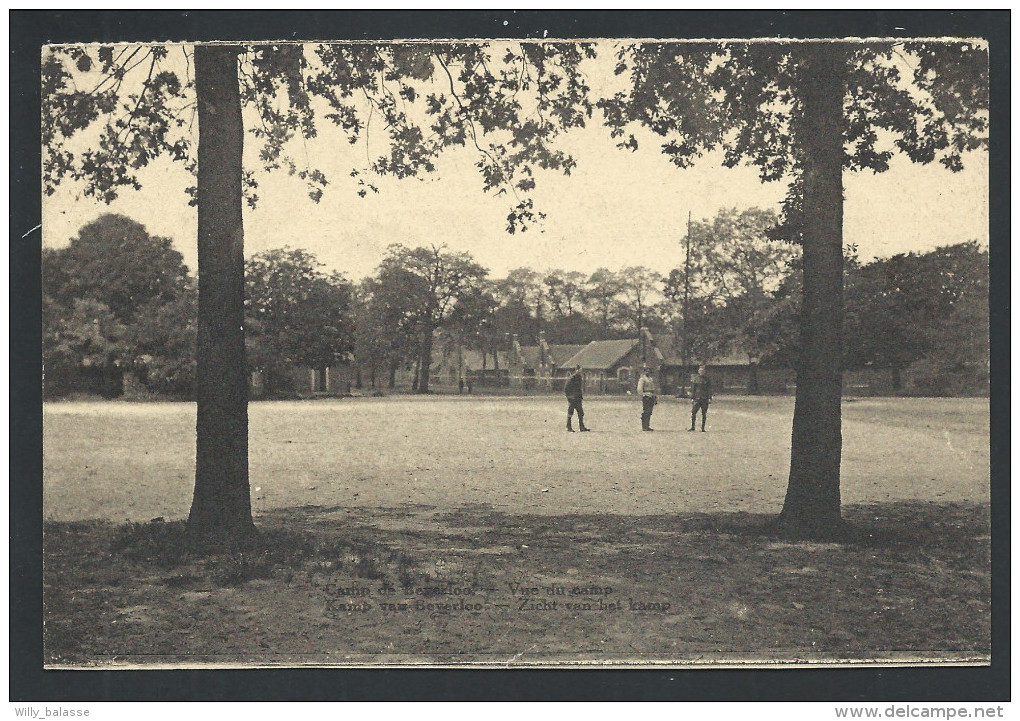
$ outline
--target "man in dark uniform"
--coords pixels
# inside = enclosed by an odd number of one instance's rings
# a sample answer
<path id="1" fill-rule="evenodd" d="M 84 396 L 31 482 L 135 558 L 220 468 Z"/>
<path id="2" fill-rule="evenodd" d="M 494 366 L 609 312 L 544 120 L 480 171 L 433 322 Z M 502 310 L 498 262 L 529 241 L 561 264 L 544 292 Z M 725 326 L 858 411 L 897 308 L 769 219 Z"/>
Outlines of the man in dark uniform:
<path id="1" fill-rule="evenodd" d="M 572 418 L 575 410 L 576 410 L 579 422 L 580 432 L 587 432 L 591 430 L 584 425 L 584 415 L 582 403 L 583 397 L 583 383 L 582 370 L 579 364 L 565 385 L 565 394 L 568 400 L 567 431 L 574 432 L 572 425 Z"/>
<path id="2" fill-rule="evenodd" d="M 695 422 L 698 411 L 701 410 L 701 431 L 705 433 L 705 427 L 706 419 L 709 403 L 712 397 L 711 381 L 706 374 L 706 366 L 700 365 L 698 369 L 698 373 L 692 376 L 691 381 L 692 387 L 691 391 L 692 403 L 691 426 L 688 430 L 690 432 L 695 431 Z"/>

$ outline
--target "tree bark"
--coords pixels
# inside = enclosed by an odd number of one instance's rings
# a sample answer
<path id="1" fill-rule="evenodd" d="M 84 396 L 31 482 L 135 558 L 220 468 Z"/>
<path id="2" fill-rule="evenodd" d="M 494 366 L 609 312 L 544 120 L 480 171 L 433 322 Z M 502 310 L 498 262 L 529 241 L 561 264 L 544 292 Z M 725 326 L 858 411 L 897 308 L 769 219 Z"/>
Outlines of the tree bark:
<path id="1" fill-rule="evenodd" d="M 430 329 L 425 332 L 421 346 L 421 352 L 419 364 L 419 380 L 417 390 L 418 393 L 424 394 L 429 392 L 430 370 L 432 356 L 433 338 L 434 332 Z"/>
<path id="2" fill-rule="evenodd" d="M 803 163 L 803 299 L 800 330 L 801 356 L 798 366 L 789 483 L 779 523 L 785 529 L 808 535 L 822 535 L 840 528 L 841 386 L 841 345 L 843 310 L 842 201 L 843 129 L 843 101 L 845 93 L 846 51 L 837 45 L 817 43 L 805 47 L 800 87 L 803 116 L 797 139 Z"/>
<path id="3" fill-rule="evenodd" d="M 243 321 L 244 273 L 242 206 L 242 165 L 243 131 L 237 65 L 238 48 L 219 45 L 196 45 L 194 52 L 199 121 L 198 168 L 198 270 L 199 282 L 197 358 L 197 432 L 195 490 L 188 523 L 189 537 L 202 548 L 221 547 L 243 542 L 254 534 L 248 472 L 248 398 Z"/>
<path id="4" fill-rule="evenodd" d="M 751 363 L 749 363 L 748 372 L 748 384 L 746 393 L 749 395 L 759 395 L 759 386 L 758 365 L 755 361 Z"/>

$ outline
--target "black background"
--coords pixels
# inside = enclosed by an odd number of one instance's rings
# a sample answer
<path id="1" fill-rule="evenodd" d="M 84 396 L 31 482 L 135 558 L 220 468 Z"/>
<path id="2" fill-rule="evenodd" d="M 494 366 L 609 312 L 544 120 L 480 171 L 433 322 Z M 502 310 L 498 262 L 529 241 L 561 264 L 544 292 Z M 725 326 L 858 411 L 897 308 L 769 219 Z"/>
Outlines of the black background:
<path id="1" fill-rule="evenodd" d="M 579 11 L 571 12 L 449 11 L 271 12 L 10 11 L 10 338 L 11 344 L 10 481 L 10 701 L 170 701 L 509 700 L 832 701 L 1004 701 L 1010 699 L 1009 280 L 1009 88 L 1010 12 L 855 11 L 793 12 L 765 11 Z M 549 38 L 942 37 L 987 38 L 991 54 L 990 251 L 991 255 L 992 389 L 991 405 L 993 642 L 991 667 L 732 670 L 677 668 L 666 670 L 554 670 L 334 669 L 121 671 L 44 671 L 42 667 L 42 444 L 39 251 L 41 239 L 40 48 L 47 43 L 233 40 L 317 40 L 422 38 L 541 38 L 546 30 Z"/>

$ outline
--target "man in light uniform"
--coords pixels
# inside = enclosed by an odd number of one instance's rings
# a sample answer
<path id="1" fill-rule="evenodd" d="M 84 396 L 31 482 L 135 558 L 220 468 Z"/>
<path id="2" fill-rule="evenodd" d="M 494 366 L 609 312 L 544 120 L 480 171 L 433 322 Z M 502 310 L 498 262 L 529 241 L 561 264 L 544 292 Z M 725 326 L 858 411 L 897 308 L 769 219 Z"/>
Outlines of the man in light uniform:
<path id="1" fill-rule="evenodd" d="M 642 414 L 641 419 L 643 431 L 655 431 L 650 426 L 650 420 L 653 409 L 657 401 L 657 389 L 656 384 L 650 374 L 650 370 L 647 366 L 642 369 L 642 374 L 637 383 L 637 393 L 642 397 Z"/>

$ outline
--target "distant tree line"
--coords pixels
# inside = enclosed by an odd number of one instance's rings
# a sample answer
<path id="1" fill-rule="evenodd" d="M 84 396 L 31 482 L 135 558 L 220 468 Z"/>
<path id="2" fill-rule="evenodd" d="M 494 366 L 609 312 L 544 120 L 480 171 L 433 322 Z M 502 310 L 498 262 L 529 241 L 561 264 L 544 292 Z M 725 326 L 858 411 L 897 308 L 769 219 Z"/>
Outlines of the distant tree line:
<path id="1" fill-rule="evenodd" d="M 671 336 L 691 364 L 724 355 L 740 355 L 762 367 L 795 367 L 799 357 L 798 323 L 802 266 L 797 247 L 774 236 L 778 218 L 771 211 L 726 209 L 710 220 L 692 222 L 678 266 L 665 277 L 647 268 L 599 269 L 590 274 L 558 269 L 541 272 L 521 266 L 496 279 L 468 253 L 453 252 L 441 245 L 415 248 L 392 244 L 373 275 L 355 284 L 339 273 L 327 273 L 312 253 L 287 247 L 257 253 L 246 262 L 245 317 L 248 371 L 260 371 L 269 393 L 289 394 L 293 367 L 323 368 L 353 365 L 357 385 L 393 388 L 398 371 L 411 371 L 414 391 L 428 392 L 434 339 L 440 336 L 480 353 L 485 367 L 498 368 L 515 335 L 522 345 L 536 345 L 541 332 L 549 344 L 583 344 L 592 340 L 636 337 L 641 327 Z M 196 283 L 168 238 L 151 237 L 141 225 L 123 216 L 105 215 L 83 227 L 66 248 L 43 250 L 43 343 L 47 396 L 84 392 L 119 395 L 125 373 L 154 396 L 193 397 L 195 379 Z M 862 264 L 851 247 L 845 269 L 846 320 L 843 329 L 844 367 L 888 368 L 899 390 L 903 372 L 910 366 L 914 392 L 935 395 L 981 392 L 988 386 L 988 252 L 973 241 L 923 252 L 903 254 Z"/>
<path id="2" fill-rule="evenodd" d="M 107 396 L 120 395 L 123 375 L 131 371 L 154 393 L 166 395 L 192 395 L 195 381 L 195 357 L 197 302 L 197 286 L 169 238 L 150 236 L 142 225 L 124 216 L 107 214 L 82 227 L 66 248 L 42 250 L 42 302 L 44 387 L 48 396 L 86 391 Z"/>
<path id="3" fill-rule="evenodd" d="M 846 284 L 847 308 L 845 326 L 844 364 L 849 367 L 865 365 L 891 368 L 895 390 L 902 389 L 901 373 L 909 367 L 912 371 L 913 392 L 923 395 L 955 395 L 963 393 L 986 393 L 988 389 L 989 353 L 989 254 L 977 243 L 972 241 L 938 248 L 930 252 L 901 254 L 862 265 L 854 259 L 848 265 Z"/>

